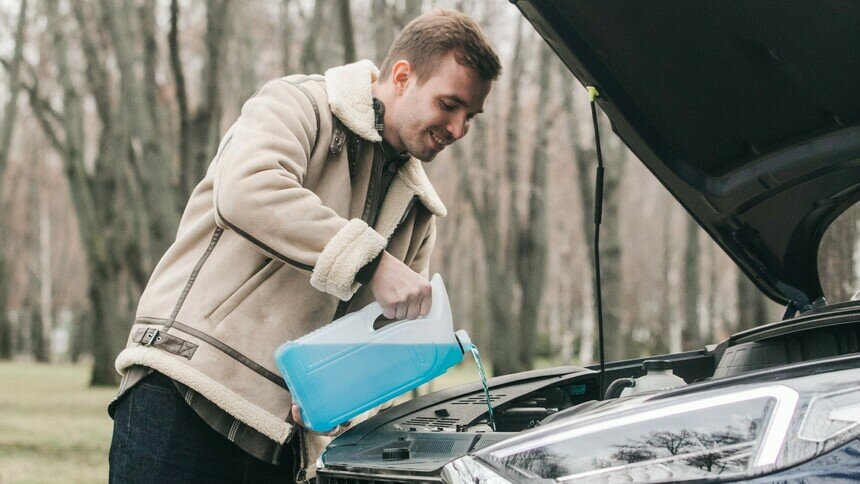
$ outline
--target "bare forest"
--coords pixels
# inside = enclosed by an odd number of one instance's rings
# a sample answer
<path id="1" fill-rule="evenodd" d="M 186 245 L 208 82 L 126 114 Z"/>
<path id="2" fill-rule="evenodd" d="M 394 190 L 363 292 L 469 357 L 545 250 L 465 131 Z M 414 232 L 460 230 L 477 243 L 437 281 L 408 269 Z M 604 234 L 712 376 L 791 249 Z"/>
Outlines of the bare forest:
<path id="1" fill-rule="evenodd" d="M 59 361 L 92 359 L 92 385 L 113 385 L 117 377 L 112 362 L 126 340 L 138 299 L 156 263 L 175 236 L 177 225 L 190 192 L 203 176 L 222 135 L 238 115 L 243 102 L 267 80 L 295 73 L 321 73 L 330 67 L 365 58 L 380 64 L 397 32 L 416 15 L 440 7 L 462 10 L 475 18 L 491 38 L 503 62 L 503 73 L 467 136 L 425 167 L 450 212 L 440 223 L 432 270 L 444 275 L 458 326 L 468 330 L 497 375 L 549 364 L 591 364 L 597 361 L 593 262 L 595 141 L 587 92 L 509 2 L 496 0 L 4 0 L 0 1 L 0 271 L 0 359 Z M 607 119 L 599 117 L 606 168 L 604 213 L 601 234 L 602 289 L 608 361 L 696 348 L 718 342 L 738 330 L 780 319 L 783 308 L 763 296 L 614 134 Z M 857 289 L 860 259 L 857 248 L 858 206 L 836 221 L 826 235 L 819 266 L 828 299 L 846 302 Z"/>

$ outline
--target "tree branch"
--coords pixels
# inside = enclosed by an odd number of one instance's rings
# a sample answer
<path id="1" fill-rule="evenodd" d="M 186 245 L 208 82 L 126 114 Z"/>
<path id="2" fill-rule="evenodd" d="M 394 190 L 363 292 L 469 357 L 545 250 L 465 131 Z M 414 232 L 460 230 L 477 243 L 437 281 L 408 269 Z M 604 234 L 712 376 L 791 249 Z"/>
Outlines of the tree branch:
<path id="1" fill-rule="evenodd" d="M 8 157 L 17 114 L 19 83 L 19 67 L 23 57 L 23 47 L 26 24 L 27 0 L 22 0 L 17 23 L 13 56 L 10 62 L 4 62 L 4 66 L 9 72 L 9 87 L 10 97 L 6 104 L 0 124 L 0 176 L 4 173 Z"/>
<path id="2" fill-rule="evenodd" d="M 68 151 L 66 145 L 60 140 L 64 137 L 58 136 L 56 128 L 48 118 L 50 117 L 54 118 L 56 114 L 50 106 L 48 102 L 39 96 L 36 85 L 27 83 L 22 81 L 21 86 L 28 92 L 31 107 L 44 133 L 57 151 L 64 154 Z"/>
<path id="3" fill-rule="evenodd" d="M 82 45 L 86 61 L 86 74 L 91 93 L 95 100 L 99 117 L 103 130 L 102 137 L 112 130 L 113 125 L 112 121 L 113 115 L 110 99 L 110 92 L 108 88 L 108 74 L 102 61 L 103 56 L 97 48 L 91 35 L 86 15 L 83 9 L 83 2 L 71 1 L 73 12 L 79 27 Z"/>
<path id="4" fill-rule="evenodd" d="M 170 30 L 168 36 L 169 53 L 171 70 L 174 76 L 176 87 L 178 108 L 180 120 L 180 136 L 179 162 L 180 180 L 179 185 L 181 194 L 185 195 L 186 189 L 191 183 L 188 179 L 190 171 L 186 165 L 191 164 L 190 147 L 190 128 L 186 84 L 180 52 L 178 36 L 178 23 L 179 11 L 178 0 L 172 0 L 170 7 Z M 186 197 L 178 197 L 184 200 Z"/>

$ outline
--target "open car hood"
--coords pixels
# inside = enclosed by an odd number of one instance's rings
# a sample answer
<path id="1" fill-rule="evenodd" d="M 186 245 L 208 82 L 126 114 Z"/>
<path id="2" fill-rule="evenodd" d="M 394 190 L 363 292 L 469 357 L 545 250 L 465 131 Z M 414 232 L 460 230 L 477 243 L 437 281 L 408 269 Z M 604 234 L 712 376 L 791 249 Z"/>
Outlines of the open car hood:
<path id="1" fill-rule="evenodd" d="M 818 245 L 827 227 L 839 214 L 860 199 L 860 2 L 829 0 L 810 2 L 776 2 L 749 0 L 719 2 L 604 0 L 513 0 L 520 10 L 583 85 L 596 85 L 601 95 L 599 105 L 613 123 L 613 129 L 685 208 L 765 294 L 776 301 L 801 306 L 823 295 L 817 268 Z"/>

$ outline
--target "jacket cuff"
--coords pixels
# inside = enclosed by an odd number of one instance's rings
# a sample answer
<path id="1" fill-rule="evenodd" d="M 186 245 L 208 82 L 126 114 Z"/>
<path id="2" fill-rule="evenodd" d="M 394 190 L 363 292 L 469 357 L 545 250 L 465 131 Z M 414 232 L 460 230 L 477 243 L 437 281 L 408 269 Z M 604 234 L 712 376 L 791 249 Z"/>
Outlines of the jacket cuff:
<path id="1" fill-rule="evenodd" d="M 363 221 L 359 219 L 353 219 L 337 232 L 325 247 L 319 257 L 310 279 L 311 285 L 319 290 L 333 295 L 344 301 L 349 300 L 358 289 L 360 285 L 355 279 L 358 271 L 379 255 L 386 246 L 386 239 L 371 228 Z"/>
<path id="2" fill-rule="evenodd" d="M 381 251 L 376 257 L 358 271 L 354 281 L 364 285 L 369 283 L 376 271 L 381 261 L 382 256 L 386 252 Z"/>

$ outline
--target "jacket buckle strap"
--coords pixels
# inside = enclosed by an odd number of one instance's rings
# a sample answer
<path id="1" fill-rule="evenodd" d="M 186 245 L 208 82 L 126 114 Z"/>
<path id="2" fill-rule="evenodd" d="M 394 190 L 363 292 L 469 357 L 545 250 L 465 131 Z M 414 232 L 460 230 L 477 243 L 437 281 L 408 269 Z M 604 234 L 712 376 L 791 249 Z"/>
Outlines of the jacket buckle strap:
<path id="1" fill-rule="evenodd" d="M 341 152 L 343 148 L 346 141 L 346 135 L 343 129 L 338 124 L 335 127 L 333 136 L 330 145 L 330 150 L 331 154 L 337 154 Z"/>
<path id="2" fill-rule="evenodd" d="M 135 342 L 146 347 L 152 347 L 190 359 L 193 355 L 198 347 L 198 345 L 155 328 L 141 328 L 136 331 L 132 339 Z"/>
<path id="3" fill-rule="evenodd" d="M 154 328 L 148 328 L 144 333 L 141 338 L 140 344 L 144 346 L 153 346 L 156 340 L 161 341 L 160 335 L 160 331 Z"/>

